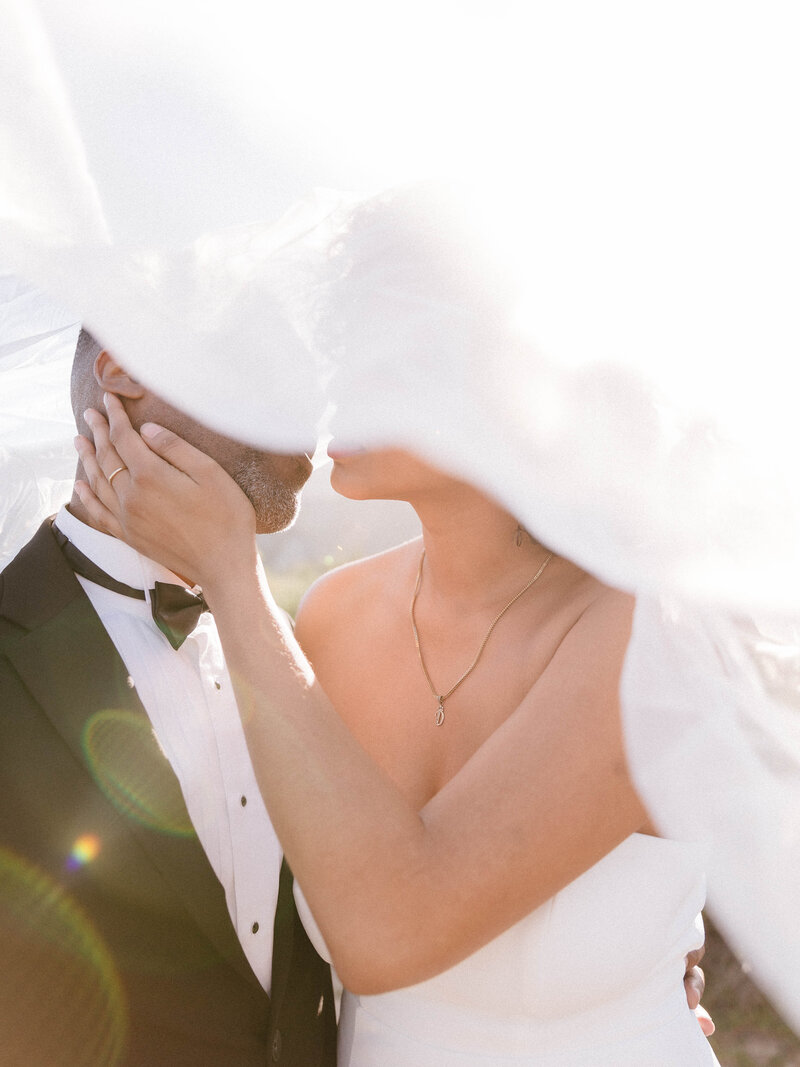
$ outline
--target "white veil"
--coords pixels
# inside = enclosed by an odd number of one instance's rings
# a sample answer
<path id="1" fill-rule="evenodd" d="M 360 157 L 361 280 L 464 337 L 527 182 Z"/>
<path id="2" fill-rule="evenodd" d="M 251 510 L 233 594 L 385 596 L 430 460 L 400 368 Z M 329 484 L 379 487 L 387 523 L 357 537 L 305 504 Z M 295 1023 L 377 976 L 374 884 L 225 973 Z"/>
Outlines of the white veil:
<path id="1" fill-rule="evenodd" d="M 790 5 L 676 4 L 657 15 L 640 5 L 431 4 L 377 17 L 375 5 L 298 4 L 265 23 L 260 5 L 111 5 L 5 0 L 0 19 L 0 239 L 4 266 L 53 294 L 46 299 L 4 280 L 2 448 L 25 448 L 16 413 L 26 401 L 4 384 L 23 362 L 32 396 L 63 404 L 64 379 L 45 369 L 50 335 L 65 354 L 77 316 L 161 393 L 225 431 L 274 448 L 305 446 L 325 415 L 340 439 L 406 444 L 491 491 L 548 545 L 639 597 L 623 692 L 632 764 L 644 795 L 664 833 L 697 837 L 708 847 L 710 905 L 729 938 L 795 1027 L 800 1026 L 800 935 L 793 913 L 800 875 L 800 635 L 800 505 L 795 465 L 800 444 L 791 370 L 798 355 L 798 162 L 793 145 L 800 94 Z M 366 188 L 442 172 L 471 178 L 447 204 L 427 193 L 396 199 L 332 259 L 320 254 L 354 201 L 310 194 L 313 186 Z M 31 477 L 2 452 L 4 492 L 11 501 L 0 548 L 10 555 L 48 501 L 13 495 Z M 50 298 L 75 310 L 14 333 L 15 307 Z M 53 405 L 48 427 L 34 434 L 43 459 L 71 435 L 68 413 Z M 320 262 L 333 297 L 313 300 Z"/>

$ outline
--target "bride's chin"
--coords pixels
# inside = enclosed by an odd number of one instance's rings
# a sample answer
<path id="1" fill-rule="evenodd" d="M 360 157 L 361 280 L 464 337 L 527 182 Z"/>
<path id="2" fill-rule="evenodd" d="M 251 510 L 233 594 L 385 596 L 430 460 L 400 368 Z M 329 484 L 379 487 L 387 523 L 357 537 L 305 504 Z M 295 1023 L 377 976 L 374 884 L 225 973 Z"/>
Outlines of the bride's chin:
<path id="1" fill-rule="evenodd" d="M 337 494 L 349 499 L 358 500 L 366 499 L 367 495 L 360 489 L 356 480 L 348 476 L 347 472 L 334 460 L 330 475 L 330 483 L 331 487 Z"/>

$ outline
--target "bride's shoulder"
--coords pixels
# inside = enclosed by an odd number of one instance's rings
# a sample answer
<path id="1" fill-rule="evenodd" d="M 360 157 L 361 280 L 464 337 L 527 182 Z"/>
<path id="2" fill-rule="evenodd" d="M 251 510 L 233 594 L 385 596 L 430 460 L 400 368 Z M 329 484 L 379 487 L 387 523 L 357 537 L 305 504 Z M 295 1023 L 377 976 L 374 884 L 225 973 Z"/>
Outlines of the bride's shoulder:
<path id="1" fill-rule="evenodd" d="M 623 611 L 632 610 L 635 601 L 631 594 L 620 589 L 607 584 L 597 577 L 573 565 L 575 587 L 579 596 L 586 600 L 587 604 L 594 606 L 597 611 Z"/>
<path id="2" fill-rule="evenodd" d="M 347 617 L 362 617 L 374 607 L 383 605 L 394 596 L 400 587 L 405 588 L 408 571 L 419 563 L 422 540 L 418 538 L 379 553 L 342 565 L 322 575 L 309 588 L 302 599 L 297 612 L 296 628 L 299 634 L 311 634 Z"/>
<path id="3" fill-rule="evenodd" d="M 612 655 L 624 657 L 631 635 L 635 602 L 634 597 L 623 591 L 599 583 L 596 595 L 590 602 L 582 618 L 583 625 L 582 632 L 585 639 L 609 650 Z"/>
<path id="4" fill-rule="evenodd" d="M 563 611 L 569 629 L 590 635 L 593 630 L 602 630 L 608 626 L 630 628 L 636 600 L 631 594 L 607 584 L 600 579 L 569 561 L 562 559 L 554 574 L 555 579 L 553 595 L 558 606 L 557 611 Z"/>

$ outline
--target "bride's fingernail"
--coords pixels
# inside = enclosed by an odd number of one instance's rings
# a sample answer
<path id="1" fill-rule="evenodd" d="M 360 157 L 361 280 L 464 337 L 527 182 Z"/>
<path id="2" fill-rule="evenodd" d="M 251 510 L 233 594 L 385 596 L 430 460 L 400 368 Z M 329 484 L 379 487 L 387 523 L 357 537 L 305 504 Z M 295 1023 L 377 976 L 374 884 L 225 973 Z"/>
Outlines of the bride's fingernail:
<path id="1" fill-rule="evenodd" d="M 140 428 L 140 436 L 147 438 L 152 438 L 162 431 L 163 427 L 157 424 L 150 422 L 145 422 Z"/>

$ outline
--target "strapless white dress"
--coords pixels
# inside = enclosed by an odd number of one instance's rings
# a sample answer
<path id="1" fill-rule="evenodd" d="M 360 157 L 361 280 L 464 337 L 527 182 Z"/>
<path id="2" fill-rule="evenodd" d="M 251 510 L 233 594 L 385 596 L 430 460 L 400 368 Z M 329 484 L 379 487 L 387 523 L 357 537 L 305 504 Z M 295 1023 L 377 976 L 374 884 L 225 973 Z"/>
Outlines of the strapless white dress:
<path id="1" fill-rule="evenodd" d="M 686 1001 L 683 983 L 686 953 L 703 942 L 701 911 L 706 887 L 695 848 L 683 843 L 635 834 L 541 907 L 461 963 L 433 979 L 388 994 L 362 997 L 343 992 L 339 1029 L 339 1067 L 519 1067 L 691 1067 L 718 1063 Z M 300 899 L 304 923 L 309 912 Z"/>

